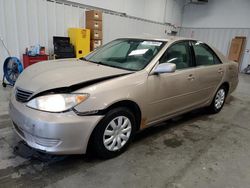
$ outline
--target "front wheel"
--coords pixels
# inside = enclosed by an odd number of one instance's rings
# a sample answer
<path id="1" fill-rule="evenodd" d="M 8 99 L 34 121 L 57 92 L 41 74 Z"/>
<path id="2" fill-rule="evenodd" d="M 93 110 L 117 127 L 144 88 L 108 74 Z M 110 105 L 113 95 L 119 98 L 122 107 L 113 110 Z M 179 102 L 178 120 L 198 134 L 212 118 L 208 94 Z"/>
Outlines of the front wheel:
<path id="1" fill-rule="evenodd" d="M 209 107 L 209 111 L 212 113 L 216 113 L 220 112 L 224 105 L 226 99 L 227 91 L 226 87 L 225 86 L 221 86 L 217 91 L 213 100 L 210 106 Z"/>
<path id="2" fill-rule="evenodd" d="M 7 84 L 3 82 L 2 85 L 5 89 L 7 85 Z"/>
<path id="3" fill-rule="evenodd" d="M 127 146 L 128 146 L 135 131 L 135 118 L 134 116 L 129 109 L 121 107 L 110 110 L 96 127 L 93 133 L 92 142 L 94 151 L 99 157 L 107 159 L 110 158 L 117 156 L 126 150 Z"/>

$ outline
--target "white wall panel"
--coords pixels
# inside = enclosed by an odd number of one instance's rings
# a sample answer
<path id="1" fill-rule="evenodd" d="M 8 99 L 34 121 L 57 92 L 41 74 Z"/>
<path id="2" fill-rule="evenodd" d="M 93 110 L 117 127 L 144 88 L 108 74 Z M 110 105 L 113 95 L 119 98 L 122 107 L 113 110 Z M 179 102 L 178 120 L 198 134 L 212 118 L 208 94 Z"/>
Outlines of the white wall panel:
<path id="1" fill-rule="evenodd" d="M 0 35 L 1 39 L 6 38 L 5 29 L 6 31 L 5 26 L 5 13 L 4 4 L 4 0 L 0 0 Z M 0 42 L 0 61 L 3 60 L 4 60 L 4 58 L 8 55 L 4 48 L 2 44 Z M 0 65 L 2 65 L 1 62 Z"/>
<path id="2" fill-rule="evenodd" d="M 47 11 L 47 1 L 45 0 L 37 0 L 37 5 L 38 9 L 37 13 L 38 21 L 38 27 L 39 43 L 41 46 L 45 46 L 47 50 L 48 46 L 48 28 Z M 31 43 L 30 45 L 32 45 Z M 21 49 L 23 49 L 22 47 Z"/>
<path id="3" fill-rule="evenodd" d="M 164 31 L 167 29 L 166 26 L 150 23 L 145 24 L 145 22 L 137 20 L 132 20 L 128 18 L 124 17 L 114 16 L 108 14 L 104 14 L 103 17 L 103 27 L 104 43 L 105 43 L 112 40 L 116 38 L 125 37 L 146 37 L 163 38 L 167 36 Z"/>
<path id="4" fill-rule="evenodd" d="M 79 8 L 78 12 L 79 16 L 78 14 L 79 20 L 79 27 L 85 27 L 85 9 L 81 8 Z"/>
<path id="5" fill-rule="evenodd" d="M 28 46 L 39 44 L 46 47 L 46 53 L 53 53 L 53 36 L 67 36 L 67 30 L 71 27 L 85 27 L 85 9 L 69 5 L 52 2 L 45 0 L 0 0 L 0 37 L 3 38 L 12 56 L 18 56 L 22 61 L 22 55 Z M 157 0 L 155 1 L 147 0 L 102 0 L 84 1 L 78 0 L 78 2 L 121 12 L 126 12 L 127 14 L 161 22 L 166 21 L 165 17 L 170 15 L 165 14 L 165 2 L 173 2 L 168 4 L 172 9 L 177 8 L 176 12 L 180 12 L 182 6 L 174 3 L 178 1 L 180 2 L 184 0 Z M 138 36 L 147 37 L 152 36 L 157 38 L 166 36 L 165 31 L 167 26 L 138 20 L 104 13 L 103 18 L 103 25 L 104 43 L 109 41 L 118 37 Z M 8 57 L 8 55 L 0 43 L 0 77 L 2 77 L 2 68 L 4 60 Z M 170 18 L 174 22 L 176 18 Z"/>
<path id="6" fill-rule="evenodd" d="M 47 37 L 48 42 L 48 46 L 47 48 L 49 53 L 52 53 L 53 45 L 53 36 L 57 35 L 56 34 L 56 3 L 52 2 L 47 2 L 47 13 L 46 20 L 47 18 L 48 29 L 47 34 L 48 32 L 48 39 Z"/>
<path id="7" fill-rule="evenodd" d="M 65 25 L 64 21 L 65 23 L 64 16 L 65 12 L 64 11 L 64 6 L 66 5 L 62 4 L 55 3 L 55 13 L 56 27 L 55 25 L 56 29 L 56 35 L 60 36 L 64 36 L 65 34 Z"/>
<path id="8" fill-rule="evenodd" d="M 38 13 L 37 0 L 26 0 L 27 2 L 27 12 L 28 24 L 29 42 L 31 44 L 38 44 L 40 43 L 39 38 L 38 21 Z"/>
<path id="9" fill-rule="evenodd" d="M 71 0 L 71 1 L 88 5 L 94 6 L 111 10 L 125 13 L 131 16 L 133 16 L 147 19 L 155 21 L 162 22 L 166 21 L 170 23 L 172 23 L 176 25 L 181 25 L 182 11 L 185 0 L 90 0 Z M 166 11 L 165 8 L 167 8 L 168 9 Z M 167 3 L 167 7 L 166 6 Z"/>
<path id="10" fill-rule="evenodd" d="M 182 22 L 182 16 L 183 12 L 184 2 L 183 0 L 167 0 L 166 3 L 165 19 L 165 23 L 166 22 L 172 23 L 178 26 L 181 26 Z"/>
<path id="11" fill-rule="evenodd" d="M 68 28 L 76 26 L 74 25 L 73 12 L 74 11 L 71 5 L 65 5 L 64 8 L 64 14 L 65 12 L 64 16 L 64 20 L 65 28 Z M 65 29 L 64 31 L 65 37 L 67 34 L 67 29 Z"/>
<path id="12" fill-rule="evenodd" d="M 18 38 L 17 34 L 18 32 L 17 28 L 16 11 L 15 1 L 13 0 L 7 0 L 9 1 L 4 1 L 4 7 L 3 5 L 5 12 L 4 17 L 6 18 L 5 23 L 5 37 L 6 41 L 9 41 L 6 44 L 10 51 L 11 55 L 15 56 L 19 55 Z M 16 24 L 11 24 L 14 23 Z"/>
<path id="13" fill-rule="evenodd" d="M 73 2 L 89 5 L 103 8 L 113 10 L 120 12 L 126 12 L 126 5 L 137 4 L 137 2 L 140 2 L 144 0 L 90 0 L 70 0 Z M 138 8 L 139 7 L 135 5 L 134 7 Z"/>
<path id="14" fill-rule="evenodd" d="M 250 38 L 250 28 L 243 29 L 229 28 L 181 28 L 180 32 L 180 36 L 185 37 L 194 38 L 208 43 L 212 45 L 222 52 L 225 56 L 228 56 L 228 52 L 230 47 L 231 40 L 236 36 L 246 36 L 249 40 Z M 249 63 L 250 65 L 250 53 L 246 50 L 250 50 L 250 42 L 248 39 L 246 45 L 246 49 L 244 52 L 241 66 L 241 70 L 243 70 Z"/>
<path id="15" fill-rule="evenodd" d="M 0 37 L 1 39 L 6 38 L 5 31 L 6 30 L 5 25 L 5 13 L 4 4 L 4 0 L 0 0 Z M 3 46 L 1 42 L 0 43 L 0 69 L 2 69 L 4 59 L 8 56 L 8 55 Z M 0 81 L 2 78 L 2 71 L 0 71 Z"/>
<path id="16" fill-rule="evenodd" d="M 125 10 L 121 11 L 129 15 L 138 17 L 145 18 L 144 15 L 145 4 L 145 0 L 125 0 L 124 3 L 124 9 Z M 150 14 L 149 12 L 148 14 Z"/>
<path id="17" fill-rule="evenodd" d="M 160 21 L 158 22 L 163 22 L 165 21 L 164 16 L 165 18 L 165 7 L 166 9 L 165 5 L 167 1 L 165 0 L 159 0 L 155 1 L 149 0 L 145 0 L 145 6 L 144 15 L 146 19 Z"/>
<path id="18" fill-rule="evenodd" d="M 183 20 L 182 27 L 203 28 L 211 27 L 214 28 L 250 28 L 250 24 L 249 20 L 250 16 L 250 0 L 208 0 L 208 2 L 202 5 L 192 4 L 187 5 L 184 10 L 183 16 Z"/>
<path id="19" fill-rule="evenodd" d="M 18 20 L 17 23 L 18 33 L 17 31 L 18 39 L 18 48 L 21 49 L 25 49 L 28 45 L 29 47 L 29 32 L 28 27 L 27 10 L 27 4 L 26 0 L 22 1 L 16 1 L 16 16 Z M 22 55 L 19 49 L 19 53 L 20 57 Z M 18 19 L 18 18 L 22 18 L 23 19 Z"/>
<path id="20" fill-rule="evenodd" d="M 72 16 L 72 26 L 75 27 L 79 27 L 79 21 L 80 23 L 79 14 L 79 8 L 77 7 L 73 7 L 72 5 L 72 14 L 71 12 Z"/>

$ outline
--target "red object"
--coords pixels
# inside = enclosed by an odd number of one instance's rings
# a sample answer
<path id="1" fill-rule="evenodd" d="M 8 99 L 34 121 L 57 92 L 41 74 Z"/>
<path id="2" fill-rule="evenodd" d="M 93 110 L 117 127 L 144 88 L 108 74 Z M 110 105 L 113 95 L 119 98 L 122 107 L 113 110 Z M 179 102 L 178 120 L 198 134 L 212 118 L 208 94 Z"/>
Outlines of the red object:
<path id="1" fill-rule="evenodd" d="M 44 54 L 46 55 L 29 56 L 25 54 L 23 54 L 23 64 L 24 68 L 28 67 L 28 66 L 36 63 L 42 61 L 48 60 L 48 55 Z"/>
<path id="2" fill-rule="evenodd" d="M 46 55 L 45 52 L 45 47 L 40 47 L 40 55 Z"/>

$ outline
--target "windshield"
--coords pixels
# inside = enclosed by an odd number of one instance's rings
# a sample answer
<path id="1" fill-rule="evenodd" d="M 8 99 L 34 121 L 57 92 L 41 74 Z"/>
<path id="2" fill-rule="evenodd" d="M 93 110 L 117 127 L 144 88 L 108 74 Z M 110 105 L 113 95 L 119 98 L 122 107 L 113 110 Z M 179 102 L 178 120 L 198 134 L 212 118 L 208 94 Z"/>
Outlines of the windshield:
<path id="1" fill-rule="evenodd" d="M 85 60 L 96 63 L 104 65 L 123 69 L 128 70 L 137 71 L 141 70 L 147 66 L 153 58 L 160 50 L 164 45 L 165 43 L 161 41 L 155 41 L 136 39 L 120 39 L 113 41 L 104 46 L 90 54 L 85 57 Z"/>

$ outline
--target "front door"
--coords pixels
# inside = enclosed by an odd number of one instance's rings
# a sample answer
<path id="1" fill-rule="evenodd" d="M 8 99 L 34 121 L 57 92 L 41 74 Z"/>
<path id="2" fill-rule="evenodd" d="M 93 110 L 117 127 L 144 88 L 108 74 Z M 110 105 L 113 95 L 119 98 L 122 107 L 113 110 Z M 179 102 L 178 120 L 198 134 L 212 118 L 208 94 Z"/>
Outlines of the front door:
<path id="1" fill-rule="evenodd" d="M 182 111 L 196 105 L 196 94 L 197 82 L 192 59 L 193 59 L 190 52 L 190 46 L 188 41 L 185 41 L 176 43 L 169 47 L 159 61 L 159 63 L 172 63 L 176 64 L 176 71 L 173 73 L 166 73 L 155 75 L 149 75 L 148 80 L 148 92 L 147 92 L 149 100 L 148 109 L 148 122 L 153 122 L 160 119 Z"/>

